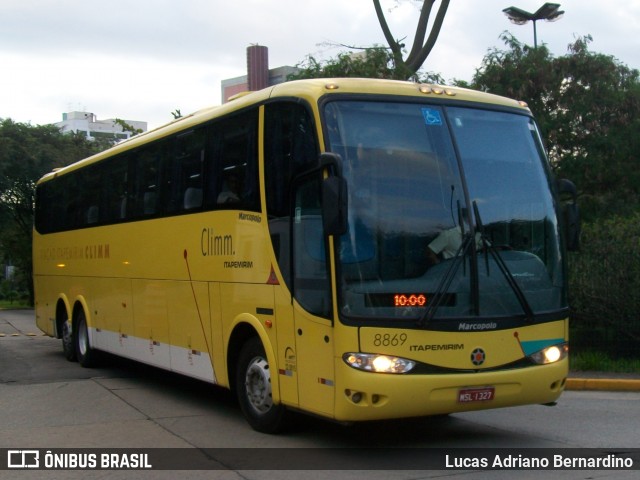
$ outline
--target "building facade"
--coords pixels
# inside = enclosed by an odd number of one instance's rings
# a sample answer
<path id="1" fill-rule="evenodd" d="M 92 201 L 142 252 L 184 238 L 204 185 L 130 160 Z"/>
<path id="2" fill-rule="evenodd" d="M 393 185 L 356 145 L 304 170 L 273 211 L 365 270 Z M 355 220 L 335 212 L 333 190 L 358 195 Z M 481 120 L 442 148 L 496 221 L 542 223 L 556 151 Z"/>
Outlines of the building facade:
<path id="1" fill-rule="evenodd" d="M 88 112 L 73 111 L 71 112 L 63 113 L 63 120 L 54 124 L 64 133 L 82 133 L 86 135 L 88 139 L 94 139 L 100 137 L 115 137 L 122 140 L 129 138 L 135 134 L 129 131 L 125 131 L 121 124 L 117 123 L 115 119 L 98 120 L 95 114 Z M 124 120 L 124 123 L 132 127 L 136 130 L 147 131 L 147 122 L 130 120 Z"/>
<path id="2" fill-rule="evenodd" d="M 247 75 L 222 80 L 221 85 L 221 97 L 222 103 L 226 103 L 233 96 L 243 92 L 260 90 L 264 88 L 285 82 L 288 76 L 298 72 L 297 67 L 285 66 L 269 69 L 268 62 L 268 47 L 257 45 L 252 45 L 247 48 Z"/>

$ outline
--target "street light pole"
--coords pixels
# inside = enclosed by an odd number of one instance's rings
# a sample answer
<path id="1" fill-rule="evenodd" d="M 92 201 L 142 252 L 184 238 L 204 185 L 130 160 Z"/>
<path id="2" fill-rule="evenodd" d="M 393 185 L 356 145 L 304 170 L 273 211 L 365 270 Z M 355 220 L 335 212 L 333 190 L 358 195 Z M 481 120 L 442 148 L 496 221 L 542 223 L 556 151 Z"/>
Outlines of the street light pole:
<path id="1" fill-rule="evenodd" d="M 546 3 L 535 12 L 531 13 L 513 6 L 503 9 L 503 13 L 507 16 L 512 23 L 519 25 L 524 25 L 529 21 L 533 21 L 534 37 L 534 48 L 537 49 L 537 35 L 536 22 L 539 20 L 545 20 L 550 22 L 555 21 L 562 17 L 564 11 L 559 11 L 560 4 L 552 3 Z"/>

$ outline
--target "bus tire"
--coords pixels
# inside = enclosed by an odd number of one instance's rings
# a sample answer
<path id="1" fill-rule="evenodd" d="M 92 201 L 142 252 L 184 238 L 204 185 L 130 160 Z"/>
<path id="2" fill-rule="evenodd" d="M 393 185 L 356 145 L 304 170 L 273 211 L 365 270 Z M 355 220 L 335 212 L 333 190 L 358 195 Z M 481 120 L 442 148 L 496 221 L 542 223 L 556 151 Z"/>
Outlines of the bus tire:
<path id="1" fill-rule="evenodd" d="M 95 366 L 97 359 L 97 352 L 92 348 L 90 344 L 88 328 L 84 311 L 80 309 L 75 320 L 76 327 L 74 332 L 76 357 L 78 361 L 83 367 L 88 368 Z"/>
<path id="2" fill-rule="evenodd" d="M 67 316 L 65 314 L 65 318 L 62 319 L 61 326 L 61 335 L 63 352 L 65 357 L 68 361 L 76 361 L 77 359 L 75 344 L 72 325 Z"/>
<path id="3" fill-rule="evenodd" d="M 264 433 L 276 433 L 284 428 L 285 407 L 274 403 L 272 399 L 271 380 L 271 375 L 264 348 L 258 337 L 251 337 L 243 346 L 240 352 L 236 373 L 236 391 L 241 409 L 247 421 L 254 430 Z"/>

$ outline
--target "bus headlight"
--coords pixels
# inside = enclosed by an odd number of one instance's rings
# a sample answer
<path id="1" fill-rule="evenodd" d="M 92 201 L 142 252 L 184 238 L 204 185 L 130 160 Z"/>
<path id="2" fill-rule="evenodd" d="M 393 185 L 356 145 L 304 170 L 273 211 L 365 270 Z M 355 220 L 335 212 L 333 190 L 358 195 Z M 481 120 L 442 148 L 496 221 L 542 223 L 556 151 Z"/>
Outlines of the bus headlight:
<path id="1" fill-rule="evenodd" d="M 342 356 L 345 363 L 353 368 L 366 371 L 380 373 L 406 373 L 413 369 L 416 363 L 414 361 L 398 357 L 377 354 L 357 353 L 346 353 Z"/>
<path id="2" fill-rule="evenodd" d="M 567 343 L 563 343 L 548 347 L 544 349 L 534 353 L 529 357 L 537 364 L 548 364 L 556 362 L 561 360 L 567 357 L 569 348 Z"/>

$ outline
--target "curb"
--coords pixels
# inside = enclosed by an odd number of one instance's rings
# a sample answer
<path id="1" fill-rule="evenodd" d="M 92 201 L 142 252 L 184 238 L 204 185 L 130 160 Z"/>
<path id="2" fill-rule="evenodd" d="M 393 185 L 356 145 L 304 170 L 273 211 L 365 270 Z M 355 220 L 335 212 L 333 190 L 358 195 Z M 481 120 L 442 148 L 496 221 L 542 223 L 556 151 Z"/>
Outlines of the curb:
<path id="1" fill-rule="evenodd" d="M 631 391 L 640 392 L 640 380 L 632 379 L 600 379 L 578 378 L 568 378 L 565 385 L 565 390 L 583 391 L 587 390 L 610 391 Z"/>

